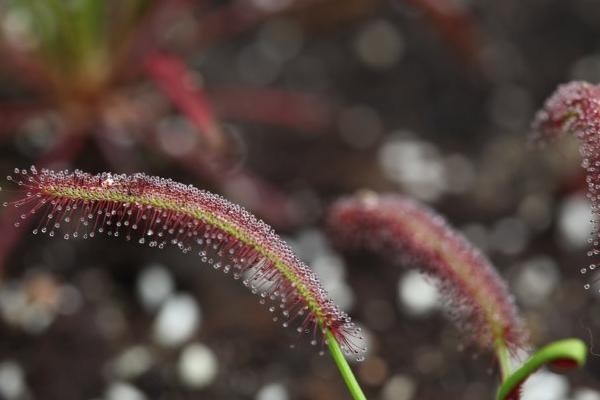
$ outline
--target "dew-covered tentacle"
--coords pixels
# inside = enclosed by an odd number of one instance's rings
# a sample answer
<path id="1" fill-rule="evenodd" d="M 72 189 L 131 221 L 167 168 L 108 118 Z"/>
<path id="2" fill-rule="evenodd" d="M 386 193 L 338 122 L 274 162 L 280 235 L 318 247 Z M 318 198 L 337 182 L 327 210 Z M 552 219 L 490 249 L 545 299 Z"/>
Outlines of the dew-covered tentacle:
<path id="1" fill-rule="evenodd" d="M 532 128 L 532 139 L 537 143 L 545 144 L 567 134 L 574 135 L 580 142 L 579 150 L 582 156 L 582 166 L 586 171 L 587 196 L 590 200 L 593 217 L 590 243 L 592 247 L 588 252 L 589 257 L 600 255 L 600 86 L 581 81 L 574 81 L 560 86 L 546 101 L 543 108 L 536 113 Z M 580 268 L 580 272 L 589 276 L 588 281 L 584 284 L 584 288 L 588 289 L 600 280 L 600 275 L 588 273 L 595 270 L 596 264 L 592 263 L 587 267 Z"/>
<path id="2" fill-rule="evenodd" d="M 39 226 L 33 230 L 53 236 L 61 229 L 65 239 L 81 237 L 90 239 L 97 233 L 123 238 L 148 246 L 162 248 L 170 244 L 185 253 L 193 252 L 198 255 L 203 263 L 243 281 L 250 291 L 260 297 L 261 304 L 270 303 L 269 310 L 279 310 L 276 318 L 284 326 L 298 326 L 302 332 L 315 332 L 323 342 L 328 329 L 348 353 L 359 355 L 366 350 L 357 345 L 361 330 L 351 322 L 349 317 L 332 303 L 315 275 L 274 232 L 269 226 L 238 206 L 217 195 L 167 179 L 148 176 L 144 174 L 120 175 L 105 173 L 92 175 L 77 170 L 73 172 L 30 169 L 30 171 L 16 169 L 14 177 L 8 177 L 28 193 L 24 198 L 11 204 L 31 210 L 22 214 L 27 218 L 43 214 Z"/>
<path id="3" fill-rule="evenodd" d="M 465 237 L 451 228 L 440 215 L 423 205 L 396 194 L 361 193 L 355 196 L 342 199 L 333 205 L 328 215 L 328 224 L 331 235 L 339 246 L 346 248 L 364 248 L 380 254 L 386 254 L 403 264 L 415 267 L 434 278 L 449 304 L 448 310 L 455 312 L 454 319 L 458 326 L 483 348 L 493 349 L 496 340 L 501 340 L 510 351 L 526 347 L 527 337 L 513 300 L 503 281 L 487 258 L 467 241 Z M 346 339 L 353 337 L 349 334 Z"/>

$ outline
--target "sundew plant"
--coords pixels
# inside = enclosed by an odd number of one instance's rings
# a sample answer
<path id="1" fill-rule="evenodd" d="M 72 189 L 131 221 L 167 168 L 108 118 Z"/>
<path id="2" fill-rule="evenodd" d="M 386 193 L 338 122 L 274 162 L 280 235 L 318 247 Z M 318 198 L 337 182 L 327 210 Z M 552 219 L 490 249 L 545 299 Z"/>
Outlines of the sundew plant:
<path id="1" fill-rule="evenodd" d="M 0 198 L 0 400 L 123 400 L 215 398 L 249 400 L 335 399 L 426 400 L 527 400 L 529 390 L 546 389 L 544 400 L 579 400 L 598 387 L 595 364 L 577 372 L 595 352 L 576 337 L 600 323 L 592 301 L 600 291 L 600 93 L 599 70 L 600 1 L 289 0 L 0 0 L 0 168 L 7 176 Z M 528 147 L 528 143 L 546 145 L 565 135 L 576 137 L 584 168 Z M 536 105 L 567 74 L 577 80 L 557 88 L 536 115 Z M 546 371 L 575 374 L 572 394 L 567 378 Z M 543 380 L 561 380 L 564 394 Z M 583 258 L 588 237 L 590 262 Z"/>
<path id="2" fill-rule="evenodd" d="M 196 254 L 204 264 L 240 280 L 275 316 L 274 321 L 301 334 L 309 335 L 311 345 L 327 345 L 353 399 L 367 399 L 342 353 L 362 362 L 365 351 L 361 330 L 328 297 L 318 278 L 267 225 L 242 208 L 217 195 L 166 179 L 141 174 L 125 175 L 106 173 L 96 175 L 80 172 L 31 169 L 17 169 L 7 177 L 23 191 L 23 197 L 9 205 L 18 209 L 21 217 L 14 223 L 16 229 L 25 221 L 35 218 L 37 225 L 31 232 L 65 239 L 92 238 L 100 234 L 160 249 L 173 245 L 184 253 Z M 418 267 L 438 281 L 457 325 L 485 350 L 493 351 L 500 369 L 501 383 L 496 399 L 519 399 L 521 386 L 528 376 L 544 364 L 566 367 L 581 366 L 585 359 L 585 346 L 574 338 L 551 344 L 537 352 L 515 369 L 512 364 L 519 351 L 529 351 L 528 337 L 505 285 L 488 260 L 462 236 L 451 229 L 438 214 L 412 201 L 395 195 L 362 194 L 355 198 L 343 199 L 332 208 L 329 220 L 330 230 L 340 246 L 363 246 L 375 252 L 392 255 L 397 260 Z"/>
<path id="3" fill-rule="evenodd" d="M 92 175 L 80 171 L 70 172 L 37 171 L 33 166 L 29 171 L 15 169 L 16 177 L 9 176 L 9 180 L 14 181 L 26 191 L 26 197 L 13 203 L 23 212 L 14 227 L 33 217 L 39 220 L 38 226 L 32 230 L 34 234 L 46 234 L 51 237 L 60 236 L 67 240 L 71 238 L 92 238 L 97 234 L 123 238 L 160 249 L 172 245 L 187 253 L 197 253 L 202 262 L 239 280 L 260 298 L 260 304 L 269 303 L 269 311 L 282 315 L 273 318 L 285 328 L 293 325 L 299 334 L 308 334 L 312 345 L 327 344 L 353 396 L 358 399 L 365 398 L 340 351 L 361 361 L 366 350 L 360 344 L 362 337 L 359 328 L 354 325 L 349 317 L 332 303 L 313 272 L 297 258 L 288 246 L 274 233 L 273 229 L 240 207 L 217 195 L 169 180 L 140 174 L 128 175 L 115 175 L 108 173 Z"/>

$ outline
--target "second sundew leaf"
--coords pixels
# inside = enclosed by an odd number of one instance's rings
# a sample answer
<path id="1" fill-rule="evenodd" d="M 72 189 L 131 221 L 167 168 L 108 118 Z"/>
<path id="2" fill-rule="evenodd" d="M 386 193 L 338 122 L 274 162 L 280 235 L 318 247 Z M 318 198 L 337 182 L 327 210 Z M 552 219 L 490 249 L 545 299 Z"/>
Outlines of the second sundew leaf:
<path id="1" fill-rule="evenodd" d="M 60 232 L 64 239 L 93 237 L 99 233 L 161 248 L 172 245 L 187 253 L 197 253 L 203 262 L 240 280 L 258 297 L 261 304 L 268 304 L 269 310 L 278 315 L 273 318 L 285 327 L 294 326 L 298 332 L 312 335 L 312 345 L 325 342 L 328 331 L 333 335 L 345 352 L 359 358 L 366 351 L 358 344 L 362 339 L 360 329 L 328 297 L 317 277 L 308 266 L 298 259 L 287 244 L 266 224 L 242 208 L 215 194 L 170 180 L 143 174 L 121 175 L 106 173 L 93 175 L 78 171 L 72 173 L 43 170 L 39 172 L 33 166 L 29 171 L 15 169 L 15 175 L 7 178 L 17 183 L 26 193 L 25 198 L 11 204 L 22 209 L 21 219 L 35 218 L 40 221 L 33 233 L 44 233 L 54 237 Z"/>
<path id="2" fill-rule="evenodd" d="M 363 193 L 343 199 L 334 204 L 329 214 L 328 223 L 331 235 L 341 248 L 364 248 L 389 257 L 401 264 L 415 267 L 435 279 L 446 299 L 449 312 L 461 330 L 485 349 L 494 351 L 499 343 L 514 355 L 518 350 L 527 348 L 527 336 L 513 300 L 505 284 L 488 259 L 462 235 L 451 228 L 441 216 L 425 206 L 396 194 L 379 195 L 372 193 Z"/>

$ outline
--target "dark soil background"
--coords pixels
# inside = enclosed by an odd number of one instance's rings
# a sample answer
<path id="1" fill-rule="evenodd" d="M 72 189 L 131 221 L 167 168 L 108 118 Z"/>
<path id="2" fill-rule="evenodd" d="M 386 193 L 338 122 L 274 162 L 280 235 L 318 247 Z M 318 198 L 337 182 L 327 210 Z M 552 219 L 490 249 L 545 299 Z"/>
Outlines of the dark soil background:
<path id="1" fill-rule="evenodd" d="M 465 0 L 323 1 L 304 7 L 282 11 L 221 40 L 201 45 L 202 21 L 228 2 L 203 2 L 164 30 L 164 47 L 182 56 L 202 80 L 226 130 L 235 141 L 239 167 L 248 168 L 294 200 L 301 217 L 285 225 L 270 220 L 322 277 L 332 294 L 366 330 L 370 348 L 366 361 L 353 365 L 369 398 L 387 400 L 494 399 L 498 378 L 492 355 L 477 349 L 430 302 L 429 289 L 404 270 L 377 256 L 340 254 L 330 247 L 322 228 L 326 207 L 337 198 L 363 189 L 400 192 L 427 202 L 482 247 L 513 290 L 536 347 L 566 337 L 579 337 L 591 345 L 600 329 L 599 296 L 584 290 L 580 268 L 587 265 L 587 235 L 591 228 L 576 140 L 567 138 L 541 151 L 528 145 L 529 124 L 535 112 L 559 84 L 573 79 L 600 80 L 600 2 L 589 0 L 537 0 L 469 1 Z M 203 265 L 197 257 L 147 248 L 107 238 L 68 241 L 25 235 L 10 252 L 0 290 L 0 399 L 80 400 L 197 399 L 349 399 L 332 360 L 273 321 L 269 312 L 238 282 Z M 131 168 L 221 192 L 223 186 L 208 182 L 154 150 L 128 143 L 132 158 L 108 160 L 91 138 L 69 167 L 92 171 L 130 172 Z M 33 164 L 61 127 L 60 112 L 44 109 L 11 126 L 0 139 L 0 172 Z M 243 110 L 266 115 L 261 121 L 227 112 L 230 98 L 217 88 L 272 88 L 316 96 L 308 117 L 318 121 L 312 130 L 296 122 L 283 125 L 272 122 L 295 106 L 281 101 L 276 108 L 255 99 L 237 98 Z M 600 399 L 600 361 L 591 353 L 586 367 L 563 378 L 544 371 L 524 399 Z M 9 70 L 0 70 L 0 105 L 30 99 Z M 140 78 L 118 88 L 132 96 L 160 96 L 152 84 Z M 177 136 L 176 110 L 169 108 L 153 123 L 164 124 Z M 157 130 L 158 146 L 168 147 L 171 139 Z M 6 107 L 0 125 L 8 123 L 11 110 Z M 203 158 L 202 145 L 192 157 Z"/>

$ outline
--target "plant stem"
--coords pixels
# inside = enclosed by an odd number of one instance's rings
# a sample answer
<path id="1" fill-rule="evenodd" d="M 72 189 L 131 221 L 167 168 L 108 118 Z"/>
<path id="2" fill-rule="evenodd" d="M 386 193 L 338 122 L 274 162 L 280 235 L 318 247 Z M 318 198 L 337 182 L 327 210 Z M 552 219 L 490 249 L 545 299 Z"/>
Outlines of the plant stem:
<path id="1" fill-rule="evenodd" d="M 348 389 L 354 400 L 367 400 L 351 369 L 341 350 L 338 342 L 329 329 L 326 333 L 327 342 L 330 352 L 345 382 Z"/>
<path id="2" fill-rule="evenodd" d="M 543 365 L 557 363 L 564 368 L 582 367 L 585 363 L 587 352 L 587 346 L 580 339 L 565 339 L 550 344 L 544 347 L 534 354 L 520 367 L 513 373 L 503 378 L 503 382 L 499 389 L 497 396 L 497 400 L 505 400 L 514 390 L 518 390 L 518 386 L 523 383 L 526 379 Z"/>
<path id="3" fill-rule="evenodd" d="M 495 350 L 499 365 L 501 374 L 501 379 L 503 383 L 511 374 L 512 370 L 509 352 L 504 342 L 500 339 L 497 339 L 495 346 Z"/>

